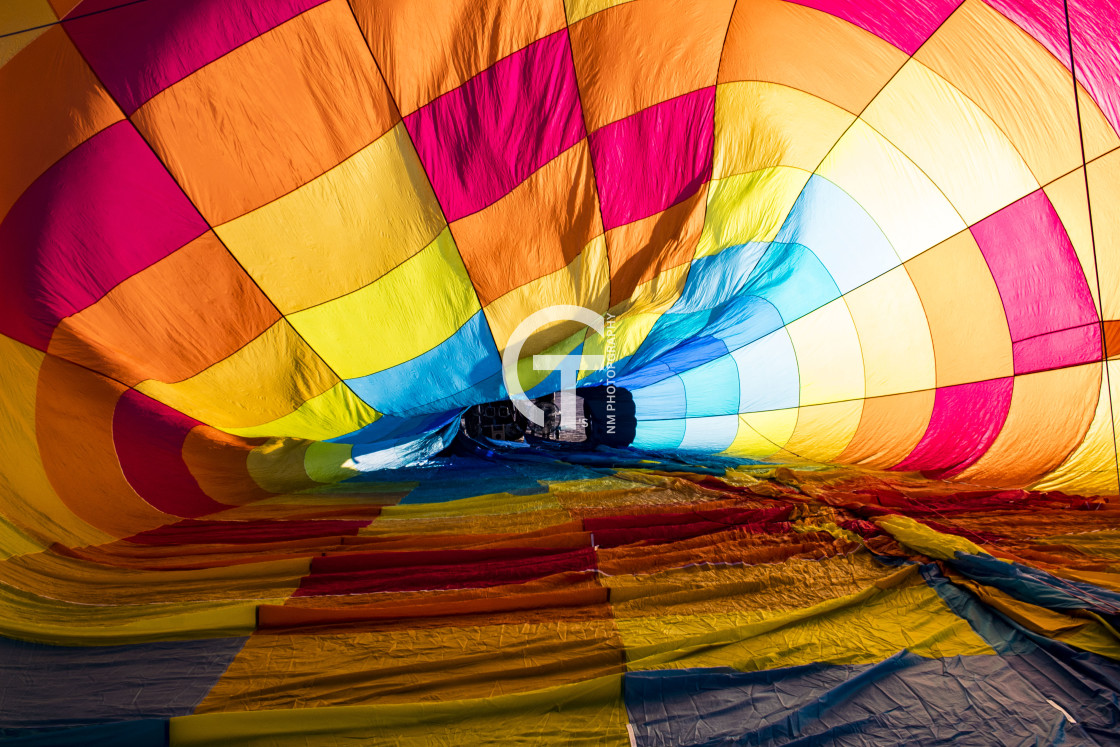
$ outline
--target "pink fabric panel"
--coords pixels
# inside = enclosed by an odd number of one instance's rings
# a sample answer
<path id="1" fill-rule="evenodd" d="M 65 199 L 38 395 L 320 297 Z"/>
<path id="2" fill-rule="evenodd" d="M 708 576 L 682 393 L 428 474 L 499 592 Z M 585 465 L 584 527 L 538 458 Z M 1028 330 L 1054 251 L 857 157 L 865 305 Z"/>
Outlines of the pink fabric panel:
<path id="1" fill-rule="evenodd" d="M 63 26 L 92 68 L 126 113 L 130 114 L 154 95 L 235 48 L 325 0 L 146 0 L 121 6 L 120 0 L 86 0 L 69 13 Z"/>
<path id="2" fill-rule="evenodd" d="M 444 95 L 405 118 L 405 123 L 449 223 L 494 203 L 546 163 L 584 137 L 584 127 L 566 28 L 542 39 L 495 64 L 460 87 Z"/>
<path id="3" fill-rule="evenodd" d="M 711 179 L 714 138 L 714 113 L 715 87 L 710 87 L 672 99 L 605 126 L 590 135 L 589 142 L 599 189 L 605 228 L 609 229 L 653 215 L 694 195 L 702 185 Z"/>
<path id="4" fill-rule="evenodd" d="M 962 0 L 793 0 L 797 4 L 817 9 L 852 23 L 885 40 L 908 54 L 913 54 L 953 11 L 961 4 Z"/>
<path id="5" fill-rule="evenodd" d="M 979 459 L 996 439 L 1007 417 L 1013 392 L 1013 378 L 1004 378 L 937 389 L 931 419 L 923 438 L 905 460 L 891 469 L 898 471 L 911 471 L 920 470 L 938 478 L 949 477 L 962 471 Z"/>
<path id="6" fill-rule="evenodd" d="M 182 448 L 187 434 L 201 423 L 134 390 L 128 390 L 118 400 L 113 419 L 113 434 L 115 447 L 124 475 L 133 489 L 154 507 L 169 514 L 184 517 L 197 517 L 227 508 L 204 493 L 182 459 Z"/>
<path id="7" fill-rule="evenodd" d="M 1039 189 L 973 226 L 971 230 L 987 262 L 1001 296 L 1013 344 L 1038 338 L 1038 342 L 1015 347 L 1015 370 L 1017 374 L 1077 364 L 1100 359 L 1100 343 L 1096 311 L 1084 272 L 1061 221 L 1045 193 Z M 1057 335 L 1051 334 L 1077 328 L 1086 328 L 1076 333 Z"/>
<path id="8" fill-rule="evenodd" d="M 58 321 L 94 303 L 117 284 L 170 254 L 208 230 L 208 226 L 128 120 L 112 125 L 77 147 L 36 180 L 17 201 L 0 226 L 0 333 L 45 350 Z"/>

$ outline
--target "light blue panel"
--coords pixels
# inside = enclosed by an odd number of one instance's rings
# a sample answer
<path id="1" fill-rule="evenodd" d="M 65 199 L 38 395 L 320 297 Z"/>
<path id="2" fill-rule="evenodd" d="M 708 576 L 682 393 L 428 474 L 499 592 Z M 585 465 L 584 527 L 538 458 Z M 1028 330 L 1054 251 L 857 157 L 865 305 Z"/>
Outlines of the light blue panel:
<path id="1" fill-rule="evenodd" d="M 639 421 L 654 420 L 663 420 L 686 417 L 686 393 L 684 384 L 679 376 L 674 375 L 647 387 L 631 390 L 634 400 L 636 417 Z"/>
<path id="2" fill-rule="evenodd" d="M 686 404 L 686 417 L 691 418 L 737 414 L 739 402 L 739 374 L 735 361 L 727 355 L 680 375 L 684 385 Z"/>
<path id="3" fill-rule="evenodd" d="M 810 179 L 789 214 L 774 242 L 803 245 L 813 252 L 832 276 L 841 293 L 845 293 L 899 265 L 901 261 L 882 232 L 868 213 L 849 195 L 827 179 L 814 175 Z"/>
<path id="4" fill-rule="evenodd" d="M 666 420 L 637 421 L 635 441 L 631 444 L 633 448 L 652 451 L 673 450 L 677 449 L 684 437 L 686 429 L 686 420 L 682 419 Z"/>
<path id="5" fill-rule="evenodd" d="M 731 356 L 736 364 L 738 376 L 738 412 L 766 411 L 796 407 L 799 403 L 799 374 L 795 352 L 787 331 L 782 328 L 751 344 L 732 352 Z"/>
<path id="6" fill-rule="evenodd" d="M 502 398 L 494 378 L 501 370 L 500 360 L 484 315 L 480 310 L 449 338 L 424 354 L 386 370 L 345 382 L 365 401 L 383 414 L 410 415 L 469 406 Z M 485 381 L 489 386 L 478 387 Z"/>
<path id="7" fill-rule="evenodd" d="M 785 323 L 789 323 L 815 310 L 840 297 L 839 289 L 828 271 L 816 256 L 805 247 L 797 244 L 783 244 L 774 242 L 758 264 L 749 284 L 751 293 L 768 300 L 776 307 Z"/>
<path id="8" fill-rule="evenodd" d="M 709 453 L 716 453 L 721 452 L 728 448 L 733 442 L 738 430 L 738 415 L 733 414 L 711 417 L 689 418 L 686 423 L 686 432 L 679 448 L 683 451 L 699 451 Z"/>

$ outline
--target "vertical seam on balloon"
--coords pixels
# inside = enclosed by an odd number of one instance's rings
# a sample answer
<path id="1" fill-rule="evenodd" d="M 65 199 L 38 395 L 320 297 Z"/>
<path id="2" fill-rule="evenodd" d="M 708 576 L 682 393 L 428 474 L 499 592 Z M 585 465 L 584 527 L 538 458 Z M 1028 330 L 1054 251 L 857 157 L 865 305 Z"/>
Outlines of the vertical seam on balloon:
<path id="1" fill-rule="evenodd" d="M 400 124 L 429 186 L 436 204 L 445 223 L 447 232 L 453 243 L 463 268 L 463 273 L 479 306 L 479 313 L 485 323 L 494 346 L 495 356 L 501 357 L 502 352 L 499 348 L 480 296 L 461 253 L 459 245 L 455 238 L 449 221 L 436 193 L 430 177 L 425 166 L 420 158 L 418 149 L 404 121 L 404 116 L 394 94 L 357 16 L 351 0 L 345 0 L 357 30 L 368 51 L 377 71 L 385 85 L 386 94 L 400 118 Z"/>
<path id="2" fill-rule="evenodd" d="M 1067 33 L 1067 40 L 1070 59 L 1070 71 L 1073 84 L 1073 94 L 1078 127 L 1080 149 L 1091 245 L 1094 262 L 1094 273 L 1099 307 L 1099 330 L 1101 350 L 1101 360 L 1105 376 L 1105 387 L 1108 394 L 1114 461 L 1118 488 L 1120 488 L 1120 454 L 1117 449 L 1114 405 L 1112 396 L 1104 320 L 1104 300 L 1102 295 L 1093 221 L 1092 207 L 1084 138 L 1080 109 L 1078 85 L 1069 4 L 1068 0 L 1063 0 L 1064 17 Z"/>
<path id="3" fill-rule="evenodd" d="M 129 125 L 137 135 L 145 144 L 149 149 L 156 161 L 162 166 L 164 170 L 183 196 L 194 209 L 202 221 L 207 227 L 207 231 L 202 234 L 209 233 L 213 234 L 216 239 L 240 268 L 245 275 L 253 284 L 261 294 L 273 307 L 280 316 L 280 320 L 290 328 L 303 343 L 312 354 L 323 364 L 332 375 L 356 397 L 364 402 L 357 394 L 353 392 L 345 382 L 338 374 L 318 353 L 295 327 L 290 322 L 285 315 L 276 304 L 260 286 L 257 281 L 228 247 L 211 225 L 209 219 L 204 216 L 199 208 L 194 201 L 183 187 L 167 165 L 162 159 L 148 140 L 131 119 L 131 115 L 126 115 L 122 121 L 127 121 Z M 92 74 L 106 94 L 123 113 L 123 109 L 120 103 L 107 87 L 97 72 L 70 35 L 68 30 L 64 24 L 63 27 L 64 31 L 78 53 L 86 64 Z M 226 355 L 226 357 L 207 366 L 209 368 L 218 363 L 231 357 Z M 333 386 L 315 396 L 320 396 L 331 390 Z M 246 346 L 242 345 L 238 350 L 230 354 L 231 356 L 241 350 Z M 369 403 L 365 403 L 367 406 L 376 411 Z M 298 411 L 299 405 L 297 408 L 287 415 Z M 252 339 L 256 340 L 263 332 Z M 307 399 L 300 406 L 311 400 Z M 217 427 L 206 423 L 210 427 Z M 136 387 L 129 387 L 130 390 Z"/>
<path id="4" fill-rule="evenodd" d="M 584 134 L 584 139 L 587 144 L 588 158 L 603 238 L 607 280 L 606 309 L 608 313 L 612 307 L 611 303 L 612 275 L 608 232 L 602 210 L 602 200 L 596 171 L 594 154 L 591 148 L 590 138 L 591 132 L 588 127 L 580 83 L 578 69 L 575 64 L 574 46 L 570 34 L 571 27 L 567 11 L 567 3 L 561 0 L 561 5 L 565 19 L 565 32 L 572 68 L 577 100 L 579 104 Z M 584 346 L 587 342 L 587 337 L 585 333 Z"/>

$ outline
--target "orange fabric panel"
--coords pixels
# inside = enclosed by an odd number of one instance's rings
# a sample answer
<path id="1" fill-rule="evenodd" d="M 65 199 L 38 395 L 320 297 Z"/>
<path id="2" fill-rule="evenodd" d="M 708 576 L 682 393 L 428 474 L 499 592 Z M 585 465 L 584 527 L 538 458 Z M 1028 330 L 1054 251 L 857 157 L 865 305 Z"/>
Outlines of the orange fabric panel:
<path id="1" fill-rule="evenodd" d="M 1113 320 L 1103 321 L 1104 338 L 1107 359 L 1113 359 L 1120 356 L 1120 321 Z"/>
<path id="2" fill-rule="evenodd" d="M 52 337 L 49 352 L 100 372 L 130 386 L 151 378 L 168 383 L 182 381 L 233 353 L 279 320 L 279 314 L 212 232 L 207 232 L 186 246 L 115 287 L 97 303 L 62 321 Z"/>
<path id="3" fill-rule="evenodd" d="M 345 0 L 331 0 L 302 14 L 220 58 L 153 97 L 131 117 L 211 226 L 222 224 L 288 192 L 336 166 L 389 130 L 399 118 Z"/>
<path id="4" fill-rule="evenodd" d="M 965 230 L 908 261 L 905 265 L 924 307 L 934 349 L 937 387 L 941 387 L 1009 376 L 1014 374 L 1010 334 L 1000 295 L 986 263 L 970 231 Z"/>
<path id="5" fill-rule="evenodd" d="M 430 4 L 408 0 L 354 0 L 354 12 L 402 113 L 406 116 L 438 97 L 458 87 L 499 60 L 564 27 L 566 22 L 562 0 L 440 0 L 438 14 Z"/>
<path id="6" fill-rule="evenodd" d="M 1101 390 L 1102 366 L 1097 363 L 1016 376 L 1010 408 L 1002 429 L 993 444 L 977 462 L 957 476 L 959 480 L 978 484 L 1023 487 L 1030 484 L 1062 463 L 1082 441 L 1096 412 L 1097 398 Z"/>
<path id="7" fill-rule="evenodd" d="M 118 383 L 49 354 L 44 360 L 38 382 L 36 430 L 44 467 L 54 489 L 65 504 L 85 522 L 118 538 L 176 521 L 180 518 L 159 511 L 146 502 L 126 481 L 117 459 L 112 434 L 113 415 L 118 399 L 126 389 Z"/>
<path id="8" fill-rule="evenodd" d="M 606 239 L 611 276 L 610 281 L 610 307 L 629 298 L 639 285 L 656 277 L 662 272 L 690 262 L 703 229 L 706 210 L 707 183 L 696 194 L 662 212 L 608 231 Z"/>
<path id="9" fill-rule="evenodd" d="M 720 70 L 719 83 L 758 80 L 786 85 L 807 92 L 857 114 L 864 108 L 907 59 L 905 53 L 872 34 L 829 14 L 781 0 L 754 0 L 739 5 L 730 25 Z"/>
<path id="10" fill-rule="evenodd" d="M 614 7 L 595 14 L 575 24 L 569 31 L 587 128 L 592 131 L 656 104 L 715 84 L 722 46 L 733 4 L 728 0 L 694 0 L 684 4 L 661 0 L 645 0 Z"/>
<path id="11" fill-rule="evenodd" d="M 4 216 L 26 188 L 50 166 L 91 136 L 123 118 L 123 114 L 100 84 L 60 25 L 48 30 L 0 69 L 0 164 L 0 220 Z M 40 85 L 46 75 L 52 84 L 46 87 Z"/>
<path id="12" fill-rule="evenodd" d="M 267 439 L 247 439 L 231 435 L 205 425 L 199 425 L 187 433 L 182 449 L 183 460 L 202 491 L 218 502 L 235 505 L 273 496 L 271 492 L 263 489 L 254 481 L 248 470 L 247 461 L 249 453 Z"/>
<path id="13" fill-rule="evenodd" d="M 511 290 L 566 266 L 578 255 L 591 239 L 603 233 L 588 146 L 585 139 L 562 153 L 493 205 L 453 223 L 451 231 L 483 307 Z"/>
<path id="14" fill-rule="evenodd" d="M 894 395 L 869 398 L 865 400 L 860 422 L 852 441 L 837 458 L 837 462 L 847 464 L 859 464 L 872 467 L 887 468 L 899 463 L 909 454 L 921 439 L 929 423 L 936 395 L 933 389 Z"/>

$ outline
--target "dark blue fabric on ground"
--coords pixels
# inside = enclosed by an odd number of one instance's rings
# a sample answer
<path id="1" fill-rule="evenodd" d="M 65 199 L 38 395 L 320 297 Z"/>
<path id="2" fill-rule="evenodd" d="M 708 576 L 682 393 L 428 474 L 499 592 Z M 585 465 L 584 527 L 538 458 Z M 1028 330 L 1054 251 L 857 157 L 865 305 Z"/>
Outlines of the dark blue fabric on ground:
<path id="1" fill-rule="evenodd" d="M 168 722 L 164 720 L 139 720 L 133 721 L 30 734 L 20 737 L 3 739 L 0 743 L 7 747 L 165 747 L 169 744 L 168 733 Z"/>
<path id="2" fill-rule="evenodd" d="M 1077 690 L 1050 698 L 1038 685 L 1053 685 L 1047 690 L 1060 690 L 1070 682 L 1068 672 L 1060 672 L 1042 651 L 1026 655 L 956 657 L 930 660 L 904 652 L 874 665 L 850 666 L 809 665 L 769 671 L 745 673 L 727 669 L 703 669 L 627 673 L 624 687 L 626 706 L 639 745 L 947 745 L 1120 745 L 1116 708 L 1098 701 L 1099 706 L 1087 707 L 1075 701 L 1085 694 Z M 1078 723 L 1071 723 L 1062 708 Z"/>
<path id="3" fill-rule="evenodd" d="M 26 735 L 28 729 L 57 729 L 138 719 L 162 719 L 192 713 L 241 649 L 248 638 L 242 637 L 111 646 L 71 647 L 51 646 L 0 638 L 0 738 Z"/>

